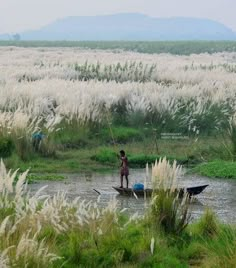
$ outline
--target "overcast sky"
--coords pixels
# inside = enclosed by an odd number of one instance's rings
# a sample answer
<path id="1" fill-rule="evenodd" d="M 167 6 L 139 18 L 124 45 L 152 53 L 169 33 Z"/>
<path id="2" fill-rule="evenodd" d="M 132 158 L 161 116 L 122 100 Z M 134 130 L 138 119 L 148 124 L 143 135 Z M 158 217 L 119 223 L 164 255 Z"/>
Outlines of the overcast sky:
<path id="1" fill-rule="evenodd" d="M 204 18 L 212 19 L 223 23 L 236 31 L 236 0 L 0 0 L 0 33 L 11 33 L 18 32 L 30 29 L 37 29 L 59 18 L 70 16 L 79 16 L 111 14 L 121 12 L 137 12 L 146 14 L 155 17 L 174 17 L 178 16 Z"/>

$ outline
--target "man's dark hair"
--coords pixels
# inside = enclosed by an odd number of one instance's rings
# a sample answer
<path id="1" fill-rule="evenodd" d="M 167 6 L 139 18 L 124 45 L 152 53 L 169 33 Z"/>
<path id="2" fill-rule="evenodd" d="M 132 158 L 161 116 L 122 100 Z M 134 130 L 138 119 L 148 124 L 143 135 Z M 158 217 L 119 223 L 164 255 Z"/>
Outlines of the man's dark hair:
<path id="1" fill-rule="evenodd" d="M 120 154 L 125 155 L 125 151 L 123 149 L 122 151 L 121 149 Z"/>

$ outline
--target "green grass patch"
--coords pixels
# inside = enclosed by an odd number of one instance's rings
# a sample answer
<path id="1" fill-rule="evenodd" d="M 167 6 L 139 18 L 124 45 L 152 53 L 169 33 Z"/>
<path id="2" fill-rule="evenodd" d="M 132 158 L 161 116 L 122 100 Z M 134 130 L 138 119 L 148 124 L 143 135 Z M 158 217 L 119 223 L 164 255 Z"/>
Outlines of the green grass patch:
<path id="1" fill-rule="evenodd" d="M 143 53 L 169 53 L 179 55 L 185 55 L 205 53 L 214 53 L 227 51 L 228 52 L 236 52 L 236 41 L 12 41 L 8 41 L 0 41 L 0 46 L 6 46 L 29 47 L 81 47 L 91 49 L 101 49 L 105 50 L 110 49 L 120 49 L 128 51 L 133 51 Z"/>
<path id="2" fill-rule="evenodd" d="M 218 160 L 214 161 L 198 165 L 198 166 L 193 169 L 193 172 L 195 172 L 203 176 L 205 176 L 215 178 L 221 178 L 232 179 L 236 179 L 236 162 L 232 162 L 226 161 L 225 161 Z"/>
<path id="3" fill-rule="evenodd" d="M 4 160 L 8 168 L 15 169 L 19 168 L 21 172 L 25 171 L 29 169 L 31 173 L 38 174 L 49 174 L 53 174 L 63 173 L 61 174 L 70 173 L 98 172 L 104 173 L 102 172 L 107 172 L 112 169 L 111 165 L 99 162 L 91 159 L 91 156 L 94 155 L 94 150 L 88 149 L 82 149 L 78 150 L 74 150 L 58 151 L 55 158 L 48 158 L 36 156 L 29 161 L 23 161 L 15 154 L 11 157 Z"/>
<path id="4" fill-rule="evenodd" d="M 117 153 L 113 150 L 108 148 L 103 148 L 99 150 L 95 155 L 91 156 L 91 159 L 101 163 L 106 163 L 113 164 L 117 162 L 118 161 L 118 157 Z"/>

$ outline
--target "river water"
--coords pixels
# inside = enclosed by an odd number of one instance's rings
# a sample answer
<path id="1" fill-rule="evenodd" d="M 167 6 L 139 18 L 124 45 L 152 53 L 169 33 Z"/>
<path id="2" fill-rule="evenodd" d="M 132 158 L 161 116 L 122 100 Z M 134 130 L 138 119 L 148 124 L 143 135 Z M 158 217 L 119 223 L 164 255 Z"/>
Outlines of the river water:
<path id="1" fill-rule="evenodd" d="M 43 190 L 42 194 L 54 195 L 59 191 L 65 191 L 69 198 L 74 198 L 79 196 L 83 199 L 96 201 L 99 195 L 92 189 L 98 190 L 101 194 L 99 204 L 102 206 L 106 206 L 111 199 L 116 198 L 120 209 L 127 208 L 128 213 L 132 214 L 136 212 L 141 215 L 145 212 L 145 210 L 149 205 L 149 200 L 144 200 L 144 198 L 135 199 L 134 197 L 130 197 L 120 196 L 111 186 L 119 186 L 120 183 L 117 171 L 109 174 L 73 174 L 66 175 L 67 179 L 63 181 L 42 181 L 29 185 L 32 193 L 33 193 L 43 186 L 48 185 L 48 187 Z M 236 223 L 236 180 L 212 179 L 195 175 L 186 175 L 177 181 L 180 187 L 188 187 L 209 184 L 209 186 L 200 194 L 196 197 L 191 206 L 191 214 L 193 220 L 199 218 L 207 207 L 211 208 L 217 215 L 220 220 L 227 223 Z M 144 182 L 146 175 L 145 170 L 131 170 L 130 181 L 130 185 L 139 182 Z M 146 184 L 151 184 L 149 179 Z"/>

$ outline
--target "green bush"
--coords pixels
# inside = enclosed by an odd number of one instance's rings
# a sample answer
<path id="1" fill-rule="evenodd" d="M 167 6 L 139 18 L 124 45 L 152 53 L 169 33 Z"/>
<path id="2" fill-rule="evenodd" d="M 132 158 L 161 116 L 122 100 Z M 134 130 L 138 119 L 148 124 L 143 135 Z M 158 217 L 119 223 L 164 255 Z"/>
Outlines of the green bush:
<path id="1" fill-rule="evenodd" d="M 128 157 L 129 163 L 130 166 L 140 168 L 144 168 L 148 162 L 150 164 L 155 163 L 155 161 L 160 159 L 160 156 L 156 155 L 146 155 L 138 154 L 140 155 L 136 155 L 130 156 Z"/>
<path id="2" fill-rule="evenodd" d="M 0 139 L 0 158 L 3 158 L 11 156 L 12 153 L 14 149 L 14 144 L 12 140 L 13 139 L 2 137 Z"/>
<path id="3" fill-rule="evenodd" d="M 100 149 L 98 153 L 97 153 L 93 156 L 90 158 L 93 160 L 95 160 L 102 163 L 116 163 L 116 162 L 118 158 L 117 157 L 117 153 L 110 149 L 104 148 L 102 149 Z"/>

